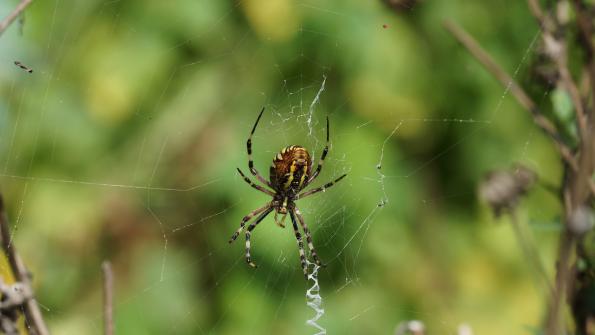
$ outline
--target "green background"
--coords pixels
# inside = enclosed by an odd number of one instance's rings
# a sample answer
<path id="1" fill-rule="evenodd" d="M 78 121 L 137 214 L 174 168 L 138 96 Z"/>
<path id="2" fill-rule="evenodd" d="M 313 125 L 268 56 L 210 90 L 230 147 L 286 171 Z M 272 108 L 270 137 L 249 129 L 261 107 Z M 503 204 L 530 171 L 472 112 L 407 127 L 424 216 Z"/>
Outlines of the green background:
<path id="1" fill-rule="evenodd" d="M 317 160 L 324 144 L 324 117 L 330 117 L 332 146 L 317 186 L 347 172 L 349 176 L 331 189 L 298 203 L 312 231 L 321 258 L 329 264 L 319 275 L 325 313 L 320 322 L 331 334 L 392 334 L 400 321 L 421 319 L 432 334 L 453 334 L 461 323 L 469 324 L 477 334 L 524 334 L 540 327 L 546 303 L 515 239 L 508 218 L 496 220 L 477 198 L 477 186 L 486 172 L 522 163 L 537 172 L 541 179 L 556 185 L 562 170 L 554 148 L 517 103 L 441 26 L 446 18 L 457 22 L 478 39 L 503 67 L 524 85 L 535 81 L 532 66 L 540 36 L 523 0 L 484 1 L 460 0 L 424 1 L 411 8 L 393 11 L 379 1 L 294 1 L 290 0 L 202 1 L 65 1 L 35 1 L 26 12 L 24 25 L 14 24 L 0 38 L 0 188 L 8 203 L 15 243 L 34 276 L 35 289 L 53 334 L 100 334 L 102 328 L 101 261 L 112 260 L 116 279 L 115 313 L 117 334 L 307 334 L 316 332 L 304 322 L 315 313 L 306 306 L 304 281 L 292 228 L 279 229 L 270 216 L 252 233 L 253 258 L 260 268 L 253 270 L 244 263 L 243 235 L 231 246 L 226 243 L 244 215 L 265 203 L 268 197 L 250 188 L 236 173 L 236 166 L 247 172 L 246 138 L 262 105 L 267 108 L 254 138 L 255 166 L 266 175 L 272 158 L 283 146 L 303 144 Z M 522 222 L 529 225 L 550 274 L 553 266 L 560 208 L 555 197 L 538 186 L 522 203 L 518 213 Z M 550 104 L 549 92 L 532 85 L 535 100 L 542 105 Z M 0 4 L 0 14 L 5 17 L 16 5 L 16 0 Z M 34 69 L 30 75 L 12 64 L 17 60 Z"/>

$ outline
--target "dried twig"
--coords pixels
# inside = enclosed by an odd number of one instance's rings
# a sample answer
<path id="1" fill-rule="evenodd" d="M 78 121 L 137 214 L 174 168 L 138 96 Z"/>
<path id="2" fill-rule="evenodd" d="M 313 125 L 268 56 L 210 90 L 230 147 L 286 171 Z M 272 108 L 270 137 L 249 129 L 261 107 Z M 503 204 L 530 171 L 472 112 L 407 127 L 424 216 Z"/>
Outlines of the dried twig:
<path id="1" fill-rule="evenodd" d="M 544 12 L 537 0 L 527 0 L 531 11 L 541 28 L 545 48 L 549 58 L 553 61 L 557 68 L 560 76 L 561 83 L 566 90 L 573 102 L 574 107 L 576 111 L 578 128 L 583 136 L 587 130 L 587 120 L 585 110 L 585 106 L 580 96 L 580 92 L 571 75 L 568 65 L 568 59 L 567 44 L 564 37 L 558 37 L 560 28 L 556 18 Z"/>
<path id="2" fill-rule="evenodd" d="M 595 183 L 592 178 L 595 166 L 595 121 L 586 98 L 581 97 L 581 93 L 569 70 L 567 44 L 558 18 L 543 10 L 537 0 L 527 0 L 532 14 L 540 25 L 543 41 L 547 54 L 559 73 L 558 84 L 568 93 L 576 113 L 576 120 L 579 131 L 579 142 L 575 150 L 571 150 L 561 138 L 554 124 L 546 118 L 534 102 L 516 82 L 499 66 L 494 62 L 489 54 L 483 50 L 475 40 L 454 23 L 448 22 L 444 26 L 507 88 L 522 106 L 532 114 L 534 121 L 555 143 L 565 164 L 565 176 L 562 183 L 562 199 L 565 215 L 565 228 L 560 237 L 560 244 L 558 252 L 556 281 L 551 296 L 545 328 L 547 335 L 559 335 L 565 333 L 561 322 L 564 297 L 573 280 L 572 266 L 573 252 L 580 238 L 571 228 L 569 223 L 573 213 L 587 202 L 589 198 L 595 195 Z M 576 16 L 581 36 L 581 46 L 586 52 L 586 64 L 589 75 L 592 94 L 595 99 L 595 71 L 594 48 L 592 41 L 593 27 L 584 7 L 579 0 L 574 0 Z"/>
<path id="3" fill-rule="evenodd" d="M 104 335 L 114 335 L 113 310 L 113 273 L 110 261 L 104 261 L 102 265 L 103 276 L 104 284 Z"/>
<path id="4" fill-rule="evenodd" d="M 547 22 L 540 5 L 537 0 L 528 0 L 529 9 L 530 9 L 533 15 L 537 20 L 540 25 L 541 30 L 549 30 L 549 28 L 544 25 L 549 22 Z"/>
<path id="5" fill-rule="evenodd" d="M 530 112 L 535 123 L 553 140 L 564 159 L 570 165 L 577 170 L 578 166 L 570 148 L 563 141 L 553 123 L 545 117 L 536 104 L 516 81 L 497 64 L 492 58 L 472 37 L 456 24 L 450 21 L 446 21 L 444 25 L 447 30 L 464 46 L 468 49 L 471 54 L 505 87 L 509 89 L 512 94 L 525 109 Z"/>
<path id="6" fill-rule="evenodd" d="M 446 29 L 463 45 L 467 48 L 472 55 L 505 87 L 510 90 L 512 94 L 525 109 L 530 112 L 536 125 L 538 125 L 553 141 L 561 155 L 565 163 L 567 163 L 574 172 L 578 172 L 580 169 L 579 165 L 571 149 L 562 139 L 553 123 L 548 119 L 544 115 L 536 104 L 523 89 L 522 87 L 518 85 L 510 75 L 504 71 L 480 45 L 467 33 L 462 28 L 449 20 L 444 23 Z M 585 180 L 591 192 L 595 196 L 595 182 L 590 179 Z M 593 134 L 585 125 L 585 131 L 581 132 L 581 137 L 586 138 Z M 575 84 L 566 85 L 575 88 L 576 94 L 580 95 L 578 89 Z M 577 119 L 582 119 L 581 124 L 586 122 L 587 118 L 577 116 Z M 567 80 L 572 81 L 568 74 Z M 578 102 L 582 102 L 579 95 Z"/>
<path id="7" fill-rule="evenodd" d="M 33 0 L 22 0 L 17 6 L 5 19 L 0 22 L 0 36 L 4 32 L 13 21 L 31 4 Z"/>
<path id="8" fill-rule="evenodd" d="M 561 329 L 561 313 L 565 295 L 571 282 L 571 268 L 570 264 L 576 242 L 575 236 L 566 231 L 560 236 L 559 249 L 557 259 L 556 282 L 549 308 L 546 323 L 545 334 L 552 335 L 566 334 L 565 330 Z"/>
<path id="9" fill-rule="evenodd" d="M 589 192 L 595 196 L 595 186 L 592 177 L 595 163 L 594 142 L 594 128 L 592 111 L 588 110 L 587 100 L 582 98 L 579 90 L 568 68 L 568 57 L 567 44 L 564 34 L 559 33 L 563 28 L 557 18 L 550 14 L 543 11 L 537 0 L 527 0 L 532 13 L 541 27 L 544 44 L 549 57 L 556 66 L 560 75 L 560 83 L 568 93 L 572 101 L 576 115 L 580 138 L 577 154 L 578 160 L 576 168 L 569 172 L 563 186 L 563 200 L 564 204 L 566 228 L 561 237 L 558 254 L 556 284 L 553 298 L 550 304 L 546 321 L 546 334 L 553 335 L 564 333 L 562 322 L 562 308 L 568 288 L 572 286 L 573 278 L 571 268 L 573 253 L 579 237 L 572 230 L 570 226 L 570 220 L 574 212 L 582 206 L 589 197 Z M 581 45 L 586 54 L 586 65 L 590 79 L 591 90 L 595 95 L 595 65 L 593 60 L 592 27 L 591 19 L 587 17 L 587 10 L 579 0 L 573 0 Z"/>
<path id="10" fill-rule="evenodd" d="M 593 25 L 591 19 L 585 14 L 587 11 L 584 4 L 579 0 L 573 0 L 581 41 L 585 49 L 587 66 L 592 96 L 595 100 L 595 48 L 592 41 L 593 31 Z"/>
<path id="11" fill-rule="evenodd" d="M 0 231 L 2 246 L 11 267 L 15 279 L 32 292 L 31 285 L 30 275 L 20 257 L 16 251 L 14 245 L 11 240 L 11 236 L 9 228 L 9 223 L 7 215 L 5 211 L 3 199 L 0 194 Z M 49 335 L 49 333 L 36 300 L 31 293 L 31 298 L 26 300 L 23 304 L 23 312 L 25 316 L 25 320 L 30 334 L 43 335 Z"/>

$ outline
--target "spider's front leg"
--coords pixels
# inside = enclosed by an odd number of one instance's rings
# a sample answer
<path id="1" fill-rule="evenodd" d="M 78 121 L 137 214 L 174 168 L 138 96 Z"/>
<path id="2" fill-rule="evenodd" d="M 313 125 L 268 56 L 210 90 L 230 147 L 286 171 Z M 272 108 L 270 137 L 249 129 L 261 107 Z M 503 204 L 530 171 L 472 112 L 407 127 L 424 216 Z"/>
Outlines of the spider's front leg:
<path id="1" fill-rule="evenodd" d="M 262 115 L 265 109 L 264 107 L 263 107 L 253 127 L 246 144 L 247 151 L 249 160 L 248 164 L 250 172 L 262 183 L 266 185 L 271 188 L 273 188 L 270 182 L 263 177 L 254 166 L 252 155 L 252 138 Z"/>
<path id="2" fill-rule="evenodd" d="M 317 164 L 317 168 L 307 181 L 306 184 L 307 185 L 314 181 L 319 174 L 321 172 L 324 161 L 328 153 L 329 149 L 330 140 L 329 127 L 329 119 L 327 115 L 326 120 L 326 143 L 324 148 L 320 159 Z"/>
<path id="3" fill-rule="evenodd" d="M 343 174 L 338 178 L 333 181 L 326 184 L 322 186 L 305 192 L 296 196 L 295 200 L 301 199 L 306 197 L 317 193 L 326 191 L 326 189 L 330 188 L 345 177 L 347 176 L 347 174 Z"/>
<path id="4" fill-rule="evenodd" d="M 237 170 L 242 177 L 251 187 L 271 196 L 275 196 L 275 193 L 253 182 L 238 168 L 237 169 Z"/>

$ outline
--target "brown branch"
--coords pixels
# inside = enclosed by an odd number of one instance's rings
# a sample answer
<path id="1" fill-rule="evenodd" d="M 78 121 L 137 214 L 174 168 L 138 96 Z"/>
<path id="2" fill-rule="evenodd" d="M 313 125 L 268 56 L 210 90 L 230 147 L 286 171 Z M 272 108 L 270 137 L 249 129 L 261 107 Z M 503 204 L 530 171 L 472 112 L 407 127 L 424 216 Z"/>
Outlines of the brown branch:
<path id="1" fill-rule="evenodd" d="M 32 292 L 31 285 L 30 275 L 12 243 L 8 218 L 5 210 L 2 196 L 0 194 L 0 232 L 2 247 L 7 257 L 16 281 L 20 282 Z M 25 316 L 25 320 L 30 334 L 41 335 L 49 335 L 49 333 L 36 300 L 33 296 L 23 304 L 23 312 Z"/>
<path id="2" fill-rule="evenodd" d="M 459 27 L 452 23 L 446 23 L 447 29 L 493 74 L 532 115 L 535 123 L 553 139 L 565 163 L 565 171 L 561 192 L 565 215 L 565 228 L 560 237 L 556 268 L 556 278 L 549 305 L 545 325 L 545 332 L 549 335 L 558 335 L 566 333 L 563 321 L 563 308 L 568 289 L 573 285 L 574 276 L 571 265 L 575 248 L 581 237 L 571 230 L 570 223 L 572 213 L 585 204 L 595 193 L 595 183 L 592 178 L 595 165 L 595 118 L 589 104 L 589 93 L 580 91 L 568 67 L 568 43 L 564 31 L 565 19 L 542 9 L 538 0 L 527 0 L 530 11 L 540 26 L 545 51 L 548 57 L 556 67 L 559 75 L 557 85 L 566 91 L 570 98 L 574 108 L 579 135 L 577 149 L 571 150 L 562 140 L 553 123 L 544 116 L 534 102 L 514 80 L 493 61 L 489 54 L 484 51 L 472 37 Z M 571 0 L 574 4 L 577 25 L 579 29 L 580 45 L 586 53 L 585 63 L 588 75 L 592 99 L 595 100 L 595 47 L 592 40 L 595 29 L 582 0 Z"/>
<path id="3" fill-rule="evenodd" d="M 555 18 L 543 11 L 537 0 L 527 0 L 529 8 L 535 18 L 540 26 L 542 33 L 542 37 L 546 51 L 549 57 L 556 65 L 560 78 L 561 83 L 569 95 L 576 111 L 576 117 L 579 130 L 583 137 L 587 130 L 587 121 L 585 109 L 585 105 L 582 101 L 578 87 L 573 79 L 568 66 L 568 60 L 567 43 L 563 37 L 558 37 L 560 29 L 559 25 Z"/>
<path id="4" fill-rule="evenodd" d="M 566 46 L 564 42 L 553 38 L 556 23 L 551 17 L 545 16 L 536 0 L 528 0 L 532 12 L 542 27 L 544 42 L 549 50 L 548 54 L 557 65 L 561 83 L 569 94 L 575 107 L 580 134 L 578 161 L 571 150 L 562 140 L 557 130 L 551 121 L 546 118 L 535 103 L 515 81 L 511 76 L 507 74 L 477 42 L 461 28 L 452 22 L 446 22 L 445 26 L 470 52 L 477 59 L 485 66 L 490 73 L 500 81 L 533 117 L 535 123 L 548 135 L 552 138 L 569 169 L 568 174 L 574 182 L 570 183 L 564 183 L 564 195 L 565 212 L 569 213 L 585 200 L 584 185 L 595 196 L 595 184 L 590 177 L 593 170 L 589 162 L 592 158 L 591 152 L 593 148 L 593 132 L 587 125 L 589 120 L 586 116 L 585 105 L 567 67 Z M 571 282 L 570 264 L 576 239 L 567 229 L 562 235 L 559 250 L 556 282 L 549 307 L 546 328 L 547 334 L 558 335 L 563 331 L 560 324 L 561 314 L 565 293 Z"/>
<path id="5" fill-rule="evenodd" d="M 593 147 L 593 119 L 587 104 L 588 99 L 583 99 L 568 67 L 568 54 L 567 43 L 564 35 L 560 33 L 563 27 L 556 17 L 544 13 L 537 0 L 527 0 L 530 9 L 540 26 L 547 55 L 557 67 L 560 77 L 560 83 L 568 93 L 574 106 L 580 137 L 580 141 L 577 151 L 578 160 L 576 166 L 571 166 L 572 170 L 567 172 L 563 187 L 563 198 L 566 221 L 566 228 L 562 235 L 558 252 L 555 290 L 550 304 L 546 321 L 546 334 L 555 335 L 565 332 L 562 323 L 562 308 L 567 290 L 572 284 L 571 262 L 577 239 L 576 235 L 571 232 L 568 225 L 570 215 L 588 199 L 589 192 L 595 196 L 595 184 L 591 178 L 593 172 L 594 158 Z M 592 93 L 595 99 L 595 77 L 594 48 L 591 40 L 593 32 L 592 24 L 589 18 L 585 16 L 586 10 L 580 0 L 573 0 L 581 44 L 586 53 L 586 64 L 589 76 Z"/>
<path id="6" fill-rule="evenodd" d="M 13 12 L 8 15 L 5 19 L 0 22 L 0 36 L 8 27 L 26 8 L 28 6 L 32 3 L 33 0 L 22 0 L 13 11 Z"/>
<path id="7" fill-rule="evenodd" d="M 574 81 L 568 68 L 566 49 L 566 43 L 560 41 L 563 54 L 554 59 L 559 71 L 562 83 L 573 102 L 576 112 L 577 123 L 582 137 L 584 137 L 587 130 L 587 119 L 585 109 L 585 105 L 580 95 L 578 87 Z"/>
<path id="8" fill-rule="evenodd" d="M 114 335 L 113 310 L 113 273 L 110 261 L 104 261 L 102 265 L 103 276 L 104 286 L 104 335 Z"/>
<path id="9" fill-rule="evenodd" d="M 485 67 L 503 86 L 510 90 L 511 93 L 517 100 L 532 116 L 534 121 L 555 143 L 564 160 L 574 169 L 578 168 L 577 163 L 573 155 L 571 150 L 562 139 L 553 123 L 545 117 L 537 105 L 520 86 L 516 83 L 514 79 L 499 66 L 492 58 L 472 37 L 456 24 L 447 20 L 444 24 L 445 28 Z"/>
<path id="10" fill-rule="evenodd" d="M 585 50 L 586 54 L 587 67 L 589 76 L 592 98 L 595 99 L 595 59 L 594 61 L 595 48 L 592 43 L 593 29 L 593 25 L 590 18 L 586 15 L 587 9 L 583 3 L 579 0 L 573 0 L 580 36 L 581 43 Z"/>
<path id="11" fill-rule="evenodd" d="M 564 35 L 557 33 L 562 30 L 559 23 L 555 21 L 555 17 L 532 12 L 542 27 L 544 42 L 555 52 L 548 52 L 549 56 L 558 67 L 561 83 L 566 89 L 572 100 L 576 114 L 580 137 L 580 141 L 577 153 L 577 168 L 567 172 L 563 188 L 563 196 L 566 221 L 566 229 L 563 234 L 558 255 L 556 285 L 554 298 L 548 311 L 546 330 L 547 335 L 556 335 L 563 331 L 561 323 L 562 313 L 562 307 L 568 287 L 572 286 L 573 278 L 570 268 L 573 254 L 578 237 L 570 231 L 569 219 L 574 212 L 588 200 L 590 194 L 595 196 L 595 183 L 592 178 L 594 166 L 595 152 L 595 140 L 593 112 L 588 109 L 588 99 L 581 98 L 580 92 L 568 69 L 567 46 Z M 595 99 L 595 74 L 594 49 L 592 41 L 593 27 L 586 9 L 580 0 L 573 0 L 581 45 L 586 54 L 586 65 L 589 75 L 592 94 Z M 536 6 L 536 0 L 528 0 L 530 8 Z M 554 23 L 548 26 L 543 24 L 544 20 L 548 20 Z"/>
<path id="12" fill-rule="evenodd" d="M 538 1 L 536 0 L 528 0 L 529 9 L 530 9 L 533 15 L 537 20 L 542 30 L 546 30 L 547 28 L 545 27 L 546 19 L 543 13 L 543 11 Z"/>
<path id="13" fill-rule="evenodd" d="M 546 334 L 551 335 L 556 335 L 563 334 L 566 332 L 561 328 L 562 308 L 568 288 L 571 284 L 571 261 L 573 254 L 573 250 L 576 243 L 576 236 L 567 230 L 565 230 L 561 236 L 560 246 L 558 252 L 556 267 L 556 277 L 555 286 L 550 304 L 546 321 Z"/>

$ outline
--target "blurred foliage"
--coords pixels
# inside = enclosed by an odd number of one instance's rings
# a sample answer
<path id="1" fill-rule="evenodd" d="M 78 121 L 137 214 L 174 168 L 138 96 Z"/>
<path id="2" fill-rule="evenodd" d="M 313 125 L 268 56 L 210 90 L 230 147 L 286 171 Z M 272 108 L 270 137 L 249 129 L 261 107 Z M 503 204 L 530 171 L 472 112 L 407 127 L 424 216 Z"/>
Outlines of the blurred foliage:
<path id="1" fill-rule="evenodd" d="M 393 12 L 380 1 L 296 1 L 292 0 L 196 1 L 89 0 L 72 2 L 36 1 L 27 11 L 22 37 L 16 23 L 0 39 L 0 188 L 10 205 L 15 241 L 32 272 L 49 326 L 55 334 L 99 334 L 101 330 L 101 261 L 112 260 L 116 278 L 116 325 L 118 334 L 302 334 L 315 332 L 304 323 L 314 312 L 305 305 L 305 287 L 292 230 L 278 228 L 269 217 L 253 233 L 253 256 L 259 267 L 256 271 L 245 265 L 242 237 L 232 247 L 226 243 L 244 215 L 268 199 L 246 185 L 234 169 L 247 166 L 245 142 L 261 105 L 268 109 L 254 138 L 255 164 L 264 173 L 276 152 L 285 145 L 302 144 L 318 157 L 324 143 L 324 116 L 330 116 L 332 147 L 318 184 L 349 172 L 340 185 L 298 203 L 314 233 L 314 242 L 328 266 L 319 273 L 326 312 L 320 323 L 332 334 L 390 334 L 402 320 L 423 319 L 431 333 L 452 333 L 459 323 L 468 323 L 477 334 L 520 334 L 539 326 L 546 306 L 505 217 L 495 222 L 487 208 L 476 201 L 476 186 L 486 172 L 521 162 L 551 184 L 560 179 L 561 165 L 552 146 L 517 103 L 440 25 L 445 18 L 459 22 L 510 72 L 525 84 L 536 79 L 530 70 L 538 31 L 523 1 L 421 1 L 410 9 Z M 539 187 L 522 202 L 519 216 L 526 222 L 555 222 L 561 211 L 555 197 Z M 542 258 L 552 274 L 557 231 L 531 226 Z M 554 92 L 555 113 L 568 113 L 564 96 Z M 537 102 L 549 104 L 545 89 L 533 87 Z M 16 0 L 0 4 L 2 17 L 14 7 Z M 14 66 L 15 59 L 35 70 L 31 75 Z M 320 90 L 320 103 L 311 105 Z"/>

